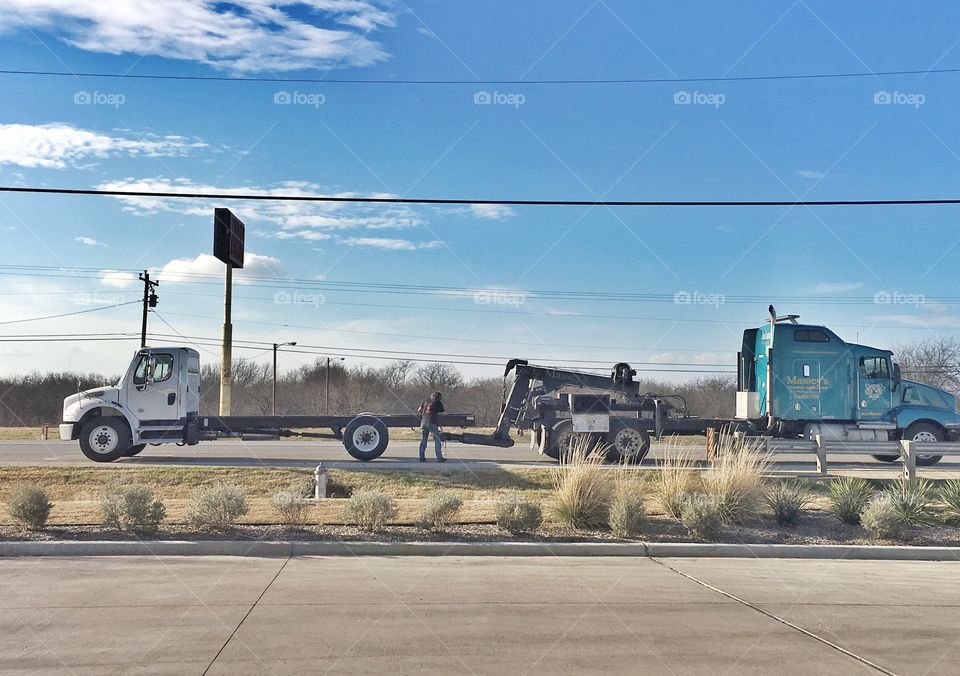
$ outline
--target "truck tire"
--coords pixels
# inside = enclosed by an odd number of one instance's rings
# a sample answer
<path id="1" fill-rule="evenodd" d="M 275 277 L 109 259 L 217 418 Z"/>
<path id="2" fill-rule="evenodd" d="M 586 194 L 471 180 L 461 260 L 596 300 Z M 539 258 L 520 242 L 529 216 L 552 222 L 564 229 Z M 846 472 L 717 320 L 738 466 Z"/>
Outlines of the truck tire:
<path id="1" fill-rule="evenodd" d="M 604 437 L 604 443 L 610 447 L 607 453 L 607 461 L 611 463 L 619 463 L 635 465 L 639 465 L 650 449 L 651 440 L 648 432 L 633 421 L 629 422 L 623 422 L 610 420 L 610 430 Z"/>
<path id="2" fill-rule="evenodd" d="M 131 447 L 131 433 L 125 420 L 118 416 L 106 416 L 91 419 L 83 427 L 80 433 L 79 439 L 81 450 L 86 457 L 96 462 L 111 462 L 125 456 Z"/>
<path id="3" fill-rule="evenodd" d="M 381 456 L 387 447 L 389 439 L 388 427 L 376 416 L 361 414 L 349 422 L 344 431 L 343 443 L 348 453 L 356 459 L 363 461 L 371 461 Z"/>
<path id="4" fill-rule="evenodd" d="M 547 437 L 547 444 L 544 454 L 556 460 L 564 461 L 568 460 L 576 443 L 581 436 L 581 433 L 574 432 L 572 420 L 564 419 L 554 424 Z M 601 438 L 599 434 L 589 433 L 588 447 L 592 448 Z"/>
<path id="5" fill-rule="evenodd" d="M 915 422 L 908 427 L 903 436 L 904 439 L 917 442 L 942 442 L 946 440 L 946 436 L 943 430 L 939 427 L 931 423 L 921 422 Z M 931 466 L 936 464 L 942 459 L 943 455 L 928 455 L 917 455 L 915 463 L 919 466 Z"/>
<path id="6" fill-rule="evenodd" d="M 131 457 L 136 455 L 141 452 L 145 448 L 147 444 L 139 444 L 131 446 L 124 455 L 127 457 Z"/>

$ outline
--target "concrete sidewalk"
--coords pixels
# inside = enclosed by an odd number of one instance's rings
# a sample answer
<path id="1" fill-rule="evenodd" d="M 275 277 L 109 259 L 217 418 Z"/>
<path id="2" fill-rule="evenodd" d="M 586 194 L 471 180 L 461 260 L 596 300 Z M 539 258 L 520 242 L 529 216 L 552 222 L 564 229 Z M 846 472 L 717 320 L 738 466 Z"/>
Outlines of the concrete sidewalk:
<path id="1" fill-rule="evenodd" d="M 960 563 L 712 559 L 321 557 L 267 559 L 223 557 L 97 558 L 19 558 L 0 561 L 0 671 L 102 673 L 387 673 L 566 673 L 606 671 L 628 673 L 857 673 L 954 674 L 960 654 L 960 591 Z"/>

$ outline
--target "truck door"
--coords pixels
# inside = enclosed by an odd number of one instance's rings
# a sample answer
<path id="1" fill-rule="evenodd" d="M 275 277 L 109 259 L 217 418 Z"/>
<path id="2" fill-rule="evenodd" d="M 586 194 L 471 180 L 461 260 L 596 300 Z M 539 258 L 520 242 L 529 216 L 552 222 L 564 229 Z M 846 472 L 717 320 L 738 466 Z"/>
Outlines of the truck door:
<path id="1" fill-rule="evenodd" d="M 180 399 L 179 413 L 180 417 L 186 417 L 187 413 L 199 413 L 200 399 L 200 365 L 199 354 L 190 349 L 185 350 L 186 357 L 183 361 L 182 369 L 184 370 L 181 385 L 182 395 Z"/>
<path id="2" fill-rule="evenodd" d="M 172 352 L 152 352 L 141 356 L 132 374 L 131 382 L 125 387 L 127 409 L 141 421 L 174 421 L 178 419 L 179 382 L 180 382 L 178 361 Z"/>
<path id="3" fill-rule="evenodd" d="M 885 356 L 868 356 L 859 357 L 857 381 L 859 402 L 858 413 L 858 419 L 865 421 L 877 421 L 892 407 L 891 376 L 890 378 L 889 359 Z"/>

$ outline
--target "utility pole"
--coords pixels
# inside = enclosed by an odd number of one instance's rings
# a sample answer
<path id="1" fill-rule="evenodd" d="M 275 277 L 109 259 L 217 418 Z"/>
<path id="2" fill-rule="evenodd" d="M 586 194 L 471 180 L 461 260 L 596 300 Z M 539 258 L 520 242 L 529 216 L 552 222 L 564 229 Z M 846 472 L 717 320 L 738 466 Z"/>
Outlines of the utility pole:
<path id="1" fill-rule="evenodd" d="M 147 322 L 148 308 L 156 308 L 158 301 L 154 288 L 160 285 L 158 281 L 151 281 L 148 271 L 144 270 L 139 276 L 139 280 L 144 282 L 141 336 L 141 348 L 146 347 Z"/>
<path id="2" fill-rule="evenodd" d="M 325 412 L 328 416 L 330 412 L 330 373 L 331 357 L 326 357 L 325 386 L 325 391 L 326 389 L 325 398 L 326 402 L 325 407 Z M 345 357 L 338 357 L 338 361 L 344 361 Z"/>
<path id="3" fill-rule="evenodd" d="M 273 376 L 272 381 L 272 415 L 276 417 L 277 413 L 276 405 L 277 399 L 277 352 L 279 347 L 288 346 L 294 346 L 298 343 L 295 341 L 278 344 L 273 342 L 273 367 L 272 372 Z"/>
<path id="4" fill-rule="evenodd" d="M 229 416 L 231 411 L 232 357 L 232 328 L 231 317 L 232 295 L 232 274 L 233 264 L 227 261 L 226 268 L 225 287 L 224 320 L 222 332 L 221 378 L 220 389 L 219 414 L 223 416 Z"/>

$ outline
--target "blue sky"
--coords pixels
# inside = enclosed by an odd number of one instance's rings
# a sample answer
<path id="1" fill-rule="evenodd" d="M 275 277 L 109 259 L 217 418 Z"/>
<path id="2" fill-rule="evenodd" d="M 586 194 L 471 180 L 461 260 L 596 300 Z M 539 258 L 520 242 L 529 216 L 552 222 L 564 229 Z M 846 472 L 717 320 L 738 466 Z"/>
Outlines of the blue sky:
<path id="1" fill-rule="evenodd" d="M 9 1 L 0 10 L 0 68 L 70 72 L 401 80 L 463 80 L 463 85 L 381 85 L 168 81 L 0 75 L 0 183 L 36 186 L 165 188 L 430 197 L 605 199 L 792 199 L 954 197 L 960 170 L 957 74 L 808 80 L 600 85 L 474 84 L 486 80 L 725 77 L 936 69 L 960 66 L 960 8 L 951 3 L 874 3 L 800 2 L 489 2 L 475 3 L 318 0 L 296 3 L 113 2 Z M 253 341 L 295 340 L 377 366 L 357 349 L 498 357 L 732 365 L 740 330 L 763 320 L 768 297 L 800 297 L 777 307 L 879 347 L 958 329 L 957 308 L 935 299 L 956 294 L 957 207 L 744 208 L 370 207 L 232 203 L 246 221 L 249 274 L 280 281 L 236 286 L 235 337 Z M 159 314 L 185 335 L 216 337 L 221 323 L 221 287 L 214 277 L 177 277 L 178 273 L 220 274 L 223 267 L 209 260 L 213 203 L 85 197 L 0 196 L 0 242 L 9 264 L 92 268 L 87 278 L 0 275 L 0 315 L 11 320 L 53 314 L 138 298 L 136 280 L 115 270 L 148 268 L 161 280 Z M 58 343 L 0 342 L 0 373 L 53 369 L 120 371 L 135 343 Z M 133 305 L 71 317 L 1 326 L 4 334 L 138 331 L 139 309 Z M 480 291 L 426 297 L 337 291 L 296 280 L 439 285 Z M 540 289 L 663 294 L 658 302 L 549 300 L 522 292 Z M 496 375 L 497 367 L 464 365 L 468 375 Z M 314 359 L 312 354 L 289 354 L 288 367 Z"/>

